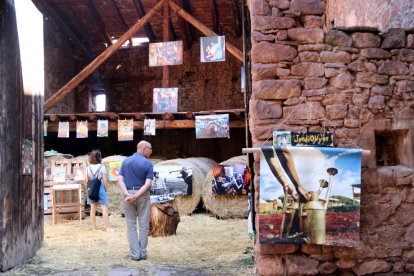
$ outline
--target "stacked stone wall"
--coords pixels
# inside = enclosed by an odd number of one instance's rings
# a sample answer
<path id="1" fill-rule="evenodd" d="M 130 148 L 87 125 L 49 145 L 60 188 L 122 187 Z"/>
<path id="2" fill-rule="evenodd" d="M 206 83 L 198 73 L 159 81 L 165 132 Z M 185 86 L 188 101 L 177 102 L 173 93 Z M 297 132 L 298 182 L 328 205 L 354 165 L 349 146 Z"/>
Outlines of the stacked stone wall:
<path id="1" fill-rule="evenodd" d="M 414 136 L 414 35 L 408 30 L 396 28 L 382 34 L 370 28 L 346 28 L 325 30 L 324 17 L 326 2 L 319 0 L 251 0 L 250 5 L 252 50 L 251 49 L 252 96 L 250 103 L 250 130 L 254 147 L 270 145 L 273 130 L 314 131 L 330 131 L 334 133 L 334 143 L 337 147 L 370 149 L 370 155 L 363 158 L 361 213 L 361 244 L 355 248 L 308 245 L 268 245 L 255 243 L 255 268 L 258 275 L 365 275 L 369 274 L 388 275 L 411 275 L 414 271 L 414 214 L 413 163 L 414 149 L 412 143 Z M 376 137 L 380 132 L 397 137 L 395 146 L 398 157 L 395 164 L 388 166 L 378 166 Z M 258 214 L 260 188 L 259 181 L 260 174 L 259 155 L 255 153 L 255 210 Z M 258 220 L 255 226 L 258 232 Z"/>

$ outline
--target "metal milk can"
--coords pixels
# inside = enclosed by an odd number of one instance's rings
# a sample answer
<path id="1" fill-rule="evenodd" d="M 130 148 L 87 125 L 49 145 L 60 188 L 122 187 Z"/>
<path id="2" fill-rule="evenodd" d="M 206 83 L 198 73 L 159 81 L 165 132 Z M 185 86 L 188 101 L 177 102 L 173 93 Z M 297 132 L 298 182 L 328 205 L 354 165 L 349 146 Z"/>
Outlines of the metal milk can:
<path id="1" fill-rule="evenodd" d="M 326 220 L 326 210 L 323 204 L 319 200 L 317 192 L 311 192 L 311 200 L 303 205 L 303 211 L 304 231 L 307 236 L 308 243 L 313 244 L 325 244 Z"/>
<path id="2" fill-rule="evenodd" d="M 280 226 L 280 232 L 281 238 L 285 239 L 289 236 L 298 232 L 299 232 L 300 228 L 298 214 L 298 203 L 294 202 L 290 202 L 286 207 L 286 211 L 283 213 L 283 217 L 282 222 Z"/>

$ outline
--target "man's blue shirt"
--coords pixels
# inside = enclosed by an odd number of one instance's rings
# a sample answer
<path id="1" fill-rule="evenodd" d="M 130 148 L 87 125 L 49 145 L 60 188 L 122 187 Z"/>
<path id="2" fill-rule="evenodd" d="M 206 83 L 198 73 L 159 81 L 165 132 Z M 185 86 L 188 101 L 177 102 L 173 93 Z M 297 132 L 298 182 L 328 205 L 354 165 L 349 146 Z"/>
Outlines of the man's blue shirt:
<path id="1" fill-rule="evenodd" d="M 153 164 L 142 154 L 137 152 L 132 155 L 124 160 L 121 166 L 120 172 L 119 174 L 124 177 L 124 181 L 127 189 L 136 188 L 141 188 L 145 183 L 146 179 L 153 179 Z"/>

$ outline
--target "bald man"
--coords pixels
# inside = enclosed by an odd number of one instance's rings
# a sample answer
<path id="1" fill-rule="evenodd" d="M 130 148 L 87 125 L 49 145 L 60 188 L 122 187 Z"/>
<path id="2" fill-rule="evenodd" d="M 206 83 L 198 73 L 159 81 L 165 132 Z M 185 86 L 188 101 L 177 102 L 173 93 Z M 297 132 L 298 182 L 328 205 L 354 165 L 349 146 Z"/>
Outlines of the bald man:
<path id="1" fill-rule="evenodd" d="M 150 189 L 152 184 L 153 174 L 153 165 L 148 159 L 152 153 L 152 147 L 150 143 L 146 141 L 140 141 L 137 145 L 137 152 L 123 161 L 118 178 L 118 184 L 124 196 L 123 206 L 127 225 L 127 234 L 130 247 L 130 258 L 135 261 L 139 261 L 147 258 L 147 249 L 149 229 L 150 219 Z M 139 228 L 139 238 L 137 231 L 137 217 Z"/>

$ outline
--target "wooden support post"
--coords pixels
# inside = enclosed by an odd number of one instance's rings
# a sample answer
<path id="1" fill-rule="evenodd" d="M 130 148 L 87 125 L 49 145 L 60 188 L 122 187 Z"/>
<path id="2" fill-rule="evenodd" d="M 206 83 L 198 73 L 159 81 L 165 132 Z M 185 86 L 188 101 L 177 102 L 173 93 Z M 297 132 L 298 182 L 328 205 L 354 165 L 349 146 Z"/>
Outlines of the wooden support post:
<path id="1" fill-rule="evenodd" d="M 145 25 L 155 12 L 160 9 L 164 1 L 162 0 L 152 9 L 125 33 L 118 39 L 118 41 L 107 48 L 96 58 L 79 73 L 58 91 L 45 102 L 44 110 L 47 111 L 58 103 L 74 88 L 86 78 L 114 53 L 123 45 L 125 41 L 131 38 L 141 27 Z"/>
<path id="2" fill-rule="evenodd" d="M 213 32 L 213 31 L 196 19 L 185 11 L 172 1 L 169 1 L 169 4 L 172 10 L 174 11 L 186 20 L 196 28 L 206 35 L 210 36 L 214 36 L 218 34 Z M 226 47 L 227 51 L 235 57 L 242 62 L 244 61 L 243 57 L 243 53 L 233 45 L 226 41 Z"/>
<path id="3" fill-rule="evenodd" d="M 164 42 L 169 41 L 169 0 L 164 0 L 163 13 L 163 40 Z M 164 88 L 168 88 L 169 86 L 169 67 L 166 65 L 165 65 L 161 68 L 163 68 L 163 74 L 162 87 Z"/>

